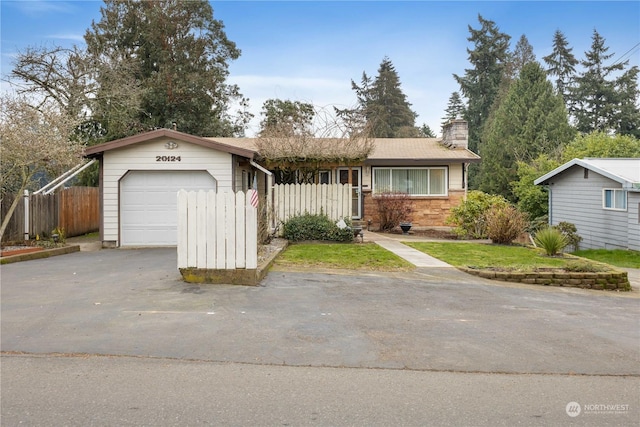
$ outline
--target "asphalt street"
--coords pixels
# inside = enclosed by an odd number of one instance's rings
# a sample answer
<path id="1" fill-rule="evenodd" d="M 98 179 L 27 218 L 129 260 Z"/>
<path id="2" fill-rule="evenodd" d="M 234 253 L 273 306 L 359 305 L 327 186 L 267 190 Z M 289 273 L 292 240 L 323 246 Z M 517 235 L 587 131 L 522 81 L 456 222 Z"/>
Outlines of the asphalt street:
<path id="1" fill-rule="evenodd" d="M 407 273 L 306 272 L 272 271 L 260 287 L 184 284 L 176 270 L 175 249 L 87 251 L 51 258 L 1 266 L 2 425 L 54 425 L 542 425 L 571 423 L 598 425 L 636 425 L 640 417 L 640 300 L 636 294 L 504 284 L 470 276 L 450 268 L 426 268 Z M 565 407 L 572 401 L 581 405 L 582 413 L 570 418 Z"/>

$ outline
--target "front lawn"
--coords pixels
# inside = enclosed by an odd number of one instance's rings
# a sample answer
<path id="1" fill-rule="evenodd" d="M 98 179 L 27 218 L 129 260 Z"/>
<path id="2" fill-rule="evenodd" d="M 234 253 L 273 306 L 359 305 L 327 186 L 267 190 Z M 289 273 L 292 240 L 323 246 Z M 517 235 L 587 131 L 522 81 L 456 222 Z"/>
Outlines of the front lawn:
<path id="1" fill-rule="evenodd" d="M 640 269 L 640 252 L 629 250 L 617 250 L 595 249 L 590 249 L 588 250 L 582 250 L 574 252 L 574 255 L 604 263 L 618 267 L 629 268 L 635 268 Z"/>
<path id="2" fill-rule="evenodd" d="M 351 269 L 377 271 L 404 271 L 412 269 L 413 265 L 392 253 L 373 243 L 349 244 L 301 243 L 290 245 L 284 252 L 279 255 L 274 264 L 275 267 L 295 267 L 300 268 L 311 267 L 331 269 Z"/>
<path id="3" fill-rule="evenodd" d="M 521 246 L 496 245 L 473 243 L 427 242 L 404 242 L 405 244 L 450 264 L 457 267 L 468 267 L 482 269 L 500 269 L 514 271 L 532 271 L 536 269 L 557 268 L 568 268 L 583 271 L 599 271 L 607 269 L 600 264 L 567 256 L 561 257 L 547 257 L 542 251 Z"/>

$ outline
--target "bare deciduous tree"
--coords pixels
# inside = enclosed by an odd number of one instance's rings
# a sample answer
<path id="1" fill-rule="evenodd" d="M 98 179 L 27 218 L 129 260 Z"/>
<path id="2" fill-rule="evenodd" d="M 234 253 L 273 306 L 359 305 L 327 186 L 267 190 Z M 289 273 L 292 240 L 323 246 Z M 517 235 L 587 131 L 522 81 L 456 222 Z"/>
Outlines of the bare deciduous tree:
<path id="1" fill-rule="evenodd" d="M 5 95 L 0 100 L 0 182 L 2 190 L 0 201 L 4 201 L 10 193 L 16 196 L 8 212 L 2 220 L 0 227 L 0 240 L 4 232 L 23 192 L 32 185 L 35 174 L 43 171 L 56 175 L 80 161 L 83 148 L 83 144 L 70 138 L 78 124 L 77 118 L 62 113 L 50 103 L 43 103 L 37 108 L 33 107 L 26 98 Z"/>
<path id="2" fill-rule="evenodd" d="M 360 121 L 352 121 L 333 115 L 322 109 L 316 109 L 313 121 L 308 132 L 291 133 L 291 123 L 286 123 L 281 127 L 275 125 L 262 132 L 256 142 L 256 146 L 262 158 L 267 165 L 294 176 L 293 172 L 297 171 L 299 181 L 306 182 L 312 182 L 319 170 L 338 165 L 343 166 L 354 165 L 364 161 L 374 148 L 374 140 L 371 136 L 370 127 Z"/>

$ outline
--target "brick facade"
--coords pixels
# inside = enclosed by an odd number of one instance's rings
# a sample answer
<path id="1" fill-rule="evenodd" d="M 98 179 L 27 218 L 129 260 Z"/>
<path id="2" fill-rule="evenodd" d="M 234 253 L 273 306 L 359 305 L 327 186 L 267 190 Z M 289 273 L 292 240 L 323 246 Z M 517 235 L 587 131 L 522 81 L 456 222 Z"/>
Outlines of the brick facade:
<path id="1" fill-rule="evenodd" d="M 449 215 L 451 208 L 460 204 L 465 194 L 465 190 L 449 190 L 448 196 L 444 197 L 418 197 L 412 198 L 414 211 L 411 220 L 413 226 L 419 228 L 447 226 L 446 219 Z M 377 202 L 370 191 L 363 192 L 364 199 L 363 222 L 371 221 L 371 230 L 378 230 L 380 225 Z"/>

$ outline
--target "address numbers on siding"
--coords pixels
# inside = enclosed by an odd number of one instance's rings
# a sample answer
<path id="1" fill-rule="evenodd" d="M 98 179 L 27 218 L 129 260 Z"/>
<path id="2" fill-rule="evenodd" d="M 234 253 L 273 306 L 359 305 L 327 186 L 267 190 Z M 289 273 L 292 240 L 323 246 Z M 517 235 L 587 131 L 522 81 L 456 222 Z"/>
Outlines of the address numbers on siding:
<path id="1" fill-rule="evenodd" d="M 181 156 L 162 156 L 158 155 L 157 157 L 156 155 L 156 162 L 180 162 L 181 160 Z"/>

